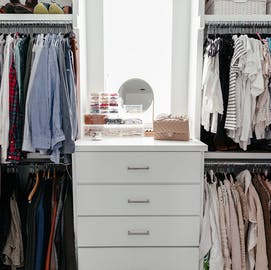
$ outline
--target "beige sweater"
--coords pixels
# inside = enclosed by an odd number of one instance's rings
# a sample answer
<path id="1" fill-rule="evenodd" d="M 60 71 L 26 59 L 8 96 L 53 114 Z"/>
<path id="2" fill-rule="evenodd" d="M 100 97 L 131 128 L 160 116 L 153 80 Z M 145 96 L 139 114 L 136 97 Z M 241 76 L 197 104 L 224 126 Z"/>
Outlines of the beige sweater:
<path id="1" fill-rule="evenodd" d="M 247 254 L 248 252 L 247 269 L 250 270 L 268 270 L 268 263 L 266 247 L 264 222 L 262 206 L 258 195 L 252 183 L 252 178 L 250 172 L 247 170 L 245 170 L 236 177 L 239 183 L 242 184 L 248 202 L 249 220 L 249 225 L 247 237 Z"/>

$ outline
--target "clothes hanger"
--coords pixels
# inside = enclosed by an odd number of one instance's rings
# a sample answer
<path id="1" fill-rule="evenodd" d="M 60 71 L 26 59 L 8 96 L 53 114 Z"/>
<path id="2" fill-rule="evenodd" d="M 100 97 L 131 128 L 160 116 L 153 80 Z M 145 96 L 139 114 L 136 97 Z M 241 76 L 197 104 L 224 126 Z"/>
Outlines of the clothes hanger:
<path id="1" fill-rule="evenodd" d="M 39 174 L 38 170 L 36 170 L 35 177 L 36 177 L 36 181 L 34 186 L 29 195 L 28 198 L 29 203 L 31 203 L 34 196 L 38 188 L 40 180 L 39 178 Z"/>

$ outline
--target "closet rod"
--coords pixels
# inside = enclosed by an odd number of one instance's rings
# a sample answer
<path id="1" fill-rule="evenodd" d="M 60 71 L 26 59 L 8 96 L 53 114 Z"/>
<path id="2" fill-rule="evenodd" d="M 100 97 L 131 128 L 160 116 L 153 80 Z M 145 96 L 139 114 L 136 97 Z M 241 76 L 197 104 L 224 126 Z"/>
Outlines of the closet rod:
<path id="1" fill-rule="evenodd" d="M 254 160 L 256 161 L 248 160 L 250 161 L 242 160 L 238 160 L 236 161 L 205 161 L 205 166 L 271 166 L 271 161 L 264 161 Z"/>
<path id="2" fill-rule="evenodd" d="M 18 21 L 10 20 L 6 20 L 4 21 L 0 21 L 0 25 L 2 26 L 5 25 L 27 25 L 31 24 L 38 25 L 46 25 L 44 24 L 52 25 L 56 25 L 56 26 L 60 24 L 64 25 L 68 24 L 72 24 L 72 21 L 70 20 L 35 20 L 16 20 Z"/>
<path id="3" fill-rule="evenodd" d="M 206 25 L 223 26 L 256 26 L 271 26 L 271 21 L 209 21 L 211 22 L 206 22 Z"/>
<path id="4" fill-rule="evenodd" d="M 73 31 L 73 27 L 72 23 L 64 21 L 58 21 L 54 22 L 50 21 L 44 21 L 40 22 L 30 21 L 9 22 L 5 21 L 5 22 L 0 23 L 0 33 L 16 33 L 16 32 L 25 34 L 46 33 L 68 33 Z"/>
<path id="5" fill-rule="evenodd" d="M 254 34 L 257 32 L 263 34 L 270 34 L 271 32 L 271 22 L 269 21 L 223 21 L 221 22 L 217 21 L 213 21 L 211 22 L 207 22 L 206 25 L 205 31 L 209 34 Z"/>
<path id="6" fill-rule="evenodd" d="M 60 163 L 53 163 L 50 159 L 46 158 L 40 158 L 34 159 L 35 158 L 31 159 L 25 159 L 19 162 L 14 162 L 0 163 L 0 167 L 3 166 L 8 166 L 12 167 L 28 165 L 47 165 L 64 166 L 68 166 L 72 165 L 69 163 L 65 163 L 63 158 L 60 161 Z"/>

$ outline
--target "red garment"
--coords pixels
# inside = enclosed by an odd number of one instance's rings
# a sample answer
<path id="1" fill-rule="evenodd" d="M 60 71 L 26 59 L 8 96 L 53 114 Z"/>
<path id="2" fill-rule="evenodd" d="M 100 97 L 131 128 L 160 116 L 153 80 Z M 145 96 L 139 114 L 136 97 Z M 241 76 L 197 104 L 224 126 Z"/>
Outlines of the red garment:
<path id="1" fill-rule="evenodd" d="M 15 65 L 14 57 L 13 55 L 12 59 L 9 72 L 9 116 L 10 120 L 9 135 L 9 145 L 7 159 L 9 161 L 20 161 L 21 157 L 21 153 L 20 149 L 16 148 L 16 137 L 17 131 L 19 124 L 19 90 L 17 81 Z"/>

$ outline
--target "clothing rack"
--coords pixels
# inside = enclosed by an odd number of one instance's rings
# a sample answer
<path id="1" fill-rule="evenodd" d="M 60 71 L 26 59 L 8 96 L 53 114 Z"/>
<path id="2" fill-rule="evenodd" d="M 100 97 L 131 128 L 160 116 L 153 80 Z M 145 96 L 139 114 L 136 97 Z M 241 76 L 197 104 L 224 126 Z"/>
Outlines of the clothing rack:
<path id="1" fill-rule="evenodd" d="M 217 21 L 211 21 L 213 22 L 208 22 L 206 23 L 205 32 L 207 35 L 226 34 L 254 34 L 258 33 L 263 34 L 271 34 L 271 22 L 267 21 L 227 21 L 223 22 Z"/>
<path id="2" fill-rule="evenodd" d="M 56 163 L 51 162 L 50 159 L 27 159 L 29 160 L 24 160 L 18 163 L 0 163 L 0 170 L 1 172 L 1 168 L 9 170 L 10 169 L 16 171 L 19 169 L 26 167 L 26 168 L 30 167 L 33 172 L 37 170 L 45 170 L 54 168 L 55 169 L 61 169 L 64 173 L 65 171 L 71 180 L 72 178 L 72 173 L 71 164 L 61 163 L 56 164 Z M 0 189 L 1 191 L 1 187 Z"/>
<path id="3" fill-rule="evenodd" d="M 205 163 L 205 170 L 215 169 L 216 170 L 226 170 L 230 169 L 230 171 L 236 171 L 240 172 L 240 170 L 250 169 L 258 171 L 258 169 L 263 170 L 269 170 L 271 167 L 271 161 L 265 160 L 267 161 L 259 160 L 233 160 L 235 161 L 229 160 L 206 160 Z"/>
<path id="4" fill-rule="evenodd" d="M 259 160 L 236 160 L 232 161 L 226 160 L 206 160 L 205 162 L 205 166 L 211 166 L 209 165 L 220 166 L 224 165 L 227 166 L 271 166 L 271 161 L 265 160 L 267 161 Z"/>
<path id="5" fill-rule="evenodd" d="M 31 20 L 27 21 L 1 21 L 0 24 L 0 33 L 20 33 L 25 34 L 46 33 L 56 33 L 54 34 L 63 33 L 67 33 L 72 32 L 73 28 L 72 22 L 68 20 L 66 21 L 49 21 L 51 20 L 45 21 L 34 21 Z"/>
<path id="6" fill-rule="evenodd" d="M 33 160 L 29 159 L 31 160 L 24 160 L 17 163 L 1 163 L 0 166 L 9 167 L 23 166 L 28 165 L 36 165 L 53 166 L 71 166 L 71 164 L 61 163 L 54 163 L 49 160 Z"/>

